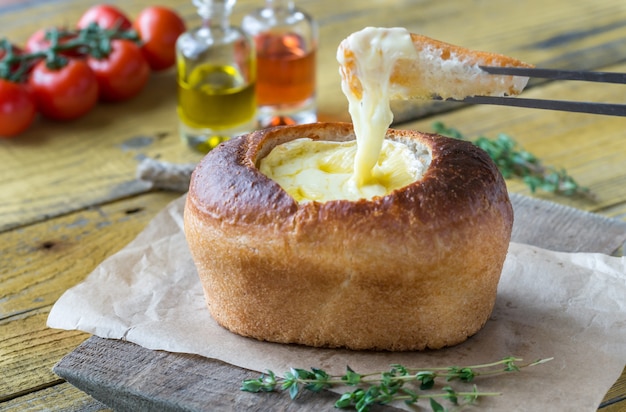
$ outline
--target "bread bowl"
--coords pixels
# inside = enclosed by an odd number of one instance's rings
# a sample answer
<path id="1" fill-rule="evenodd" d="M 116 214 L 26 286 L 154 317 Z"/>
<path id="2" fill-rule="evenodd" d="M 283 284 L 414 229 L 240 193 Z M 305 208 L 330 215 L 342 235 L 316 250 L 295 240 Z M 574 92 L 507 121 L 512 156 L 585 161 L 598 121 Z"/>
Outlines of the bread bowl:
<path id="1" fill-rule="evenodd" d="M 403 142 L 414 150 L 426 150 L 432 157 L 421 178 L 384 196 L 376 196 L 371 199 L 298 202 L 277 183 L 259 171 L 260 161 L 277 145 L 302 137 L 318 140 L 343 141 L 355 139 L 353 125 L 345 123 L 317 123 L 261 130 L 226 142 L 208 154 L 195 169 L 188 192 L 184 215 L 185 234 L 201 280 L 211 316 L 222 326 L 237 334 L 265 341 L 350 349 L 404 351 L 442 348 L 462 342 L 482 328 L 489 317 L 495 301 L 497 286 L 510 239 L 513 213 L 503 178 L 487 154 L 468 142 L 415 131 L 388 129 L 385 138 Z"/>

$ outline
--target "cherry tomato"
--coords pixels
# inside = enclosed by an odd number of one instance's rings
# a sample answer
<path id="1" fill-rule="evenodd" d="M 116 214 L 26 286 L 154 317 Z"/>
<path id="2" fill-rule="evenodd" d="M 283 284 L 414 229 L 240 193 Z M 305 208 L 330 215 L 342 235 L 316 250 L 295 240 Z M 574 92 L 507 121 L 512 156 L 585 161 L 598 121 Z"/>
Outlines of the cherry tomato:
<path id="1" fill-rule="evenodd" d="M 46 29 L 39 29 L 31 35 L 28 39 L 26 43 L 25 50 L 30 53 L 33 53 L 45 50 L 49 47 L 50 42 L 45 37 Z"/>
<path id="2" fill-rule="evenodd" d="M 25 131 L 33 122 L 36 115 L 36 108 L 35 101 L 26 84 L 16 83 L 4 79 L 0 79 L 0 137 L 13 137 Z"/>
<path id="3" fill-rule="evenodd" d="M 34 67 L 29 80 L 39 111 L 46 117 L 56 120 L 69 120 L 77 118 L 85 114 L 94 107 L 98 99 L 98 84 L 95 74 L 89 67 L 86 61 L 79 59 L 69 59 L 67 65 L 59 69 L 51 69 L 47 67 L 45 61 L 41 61 Z"/>
<path id="4" fill-rule="evenodd" d="M 95 22 L 101 27 L 107 29 L 112 29 L 117 27 L 123 30 L 127 30 L 132 28 L 132 24 L 128 17 L 120 10 L 114 6 L 107 4 L 94 5 L 86 11 L 79 20 L 77 26 L 80 29 L 86 28 L 90 23 Z"/>
<path id="5" fill-rule="evenodd" d="M 138 33 L 143 43 L 142 50 L 151 68 L 156 71 L 166 69 L 174 65 L 176 58 L 175 46 L 178 36 L 185 31 L 185 24 L 181 17 L 174 11 L 165 7 L 153 6 L 142 10 L 135 20 L 134 25 L 135 29 Z"/>
<path id="6" fill-rule="evenodd" d="M 31 53 L 35 53 L 45 51 L 49 49 L 50 45 L 50 40 L 46 39 L 46 31 L 49 29 L 39 29 L 31 35 L 27 41 L 25 48 L 26 52 Z M 74 36 L 63 36 L 59 41 L 61 44 L 73 39 Z M 68 55 L 76 55 L 69 50 L 61 54 Z M 62 28 L 58 28 L 59 30 L 63 30 Z"/>
<path id="7" fill-rule="evenodd" d="M 102 101 L 123 101 L 135 96 L 143 89 L 150 75 L 150 68 L 141 51 L 140 46 L 129 40 L 113 40 L 111 44 L 112 48 L 112 52 L 104 59 L 97 59 L 93 57 L 88 57 L 87 62 L 89 66 L 95 74 L 98 81 L 100 97 Z"/>

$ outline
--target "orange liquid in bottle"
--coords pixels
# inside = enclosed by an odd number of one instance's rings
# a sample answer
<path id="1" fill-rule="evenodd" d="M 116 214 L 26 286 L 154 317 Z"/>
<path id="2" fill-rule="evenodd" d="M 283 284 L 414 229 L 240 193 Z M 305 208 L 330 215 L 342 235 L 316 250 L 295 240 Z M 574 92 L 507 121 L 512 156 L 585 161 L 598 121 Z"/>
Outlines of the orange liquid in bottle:
<path id="1" fill-rule="evenodd" d="M 315 60 L 316 56 L 315 49 L 307 51 L 302 39 L 296 34 L 283 34 L 279 35 L 269 33 L 256 36 L 257 56 L 257 101 L 260 106 L 269 106 L 292 105 L 305 101 L 314 95 L 315 89 Z"/>

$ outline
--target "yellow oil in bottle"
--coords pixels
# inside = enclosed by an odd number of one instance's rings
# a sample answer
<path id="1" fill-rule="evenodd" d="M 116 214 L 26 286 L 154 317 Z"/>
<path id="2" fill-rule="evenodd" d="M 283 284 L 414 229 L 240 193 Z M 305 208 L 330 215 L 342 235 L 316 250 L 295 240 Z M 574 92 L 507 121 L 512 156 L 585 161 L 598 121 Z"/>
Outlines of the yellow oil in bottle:
<path id="1" fill-rule="evenodd" d="M 256 109 L 255 84 L 246 81 L 238 70 L 234 66 L 203 63 L 193 67 L 187 76 L 187 67 L 178 67 L 178 115 L 181 122 L 181 133 L 187 144 L 200 151 L 206 153 L 223 141 L 235 135 L 247 132 L 254 128 Z M 179 61 L 182 66 L 186 63 Z"/>

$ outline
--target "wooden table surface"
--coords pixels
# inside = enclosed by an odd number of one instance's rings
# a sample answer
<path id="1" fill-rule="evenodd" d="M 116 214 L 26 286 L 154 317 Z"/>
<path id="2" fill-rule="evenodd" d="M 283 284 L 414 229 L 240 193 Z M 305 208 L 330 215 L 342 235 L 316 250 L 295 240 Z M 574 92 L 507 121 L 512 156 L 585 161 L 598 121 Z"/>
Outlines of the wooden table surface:
<path id="1" fill-rule="evenodd" d="M 189 150 L 178 140 L 175 107 L 175 74 L 172 70 L 153 75 L 141 95 L 127 103 L 100 105 L 85 117 L 67 124 L 40 120 L 26 133 L 14 139 L 0 141 L 0 377 L 0 410 L 99 410 L 106 407 L 53 374 L 51 367 L 90 336 L 80 332 L 47 329 L 45 322 L 52 305 L 64 291 L 80 282 L 101 262 L 135 237 L 158 211 L 180 194 L 151 190 L 134 176 L 139 160 L 148 157 L 179 163 L 197 162 L 202 156 Z M 390 0 L 384 2 L 303 0 L 296 3 L 311 13 L 321 26 L 318 71 L 319 120 L 348 120 L 347 104 L 340 90 L 335 53 L 338 43 L 349 34 L 366 26 L 403 26 L 412 31 L 468 47 L 507 54 L 542 67 L 626 71 L 626 3 L 622 0 L 566 0 L 544 1 L 482 0 L 464 1 Z M 539 193 L 534 196 L 626 222 L 626 122 L 623 118 L 500 107 L 435 105 L 431 103 L 405 103 L 395 106 L 398 127 L 430 131 L 435 119 L 457 128 L 469 136 L 510 134 L 525 148 L 547 163 L 564 169 L 595 194 L 595 199 L 569 198 Z M 93 2 L 85 0 L 42 0 L 25 2 L 0 0 L 0 35 L 20 45 L 38 28 L 73 24 Z M 535 82 L 524 95 L 531 97 L 626 103 L 626 86 L 570 82 Z M 626 410 L 626 377 L 624 373 L 607 394 L 599 410 L 612 412 Z M 191 27 L 198 23 L 191 1 L 171 0 L 166 4 L 179 12 Z M 153 2 L 140 0 L 112 1 L 132 16 Z M 264 2 L 239 0 L 233 15 L 233 23 Z M 510 192 L 531 195 L 522 182 L 508 181 Z"/>

